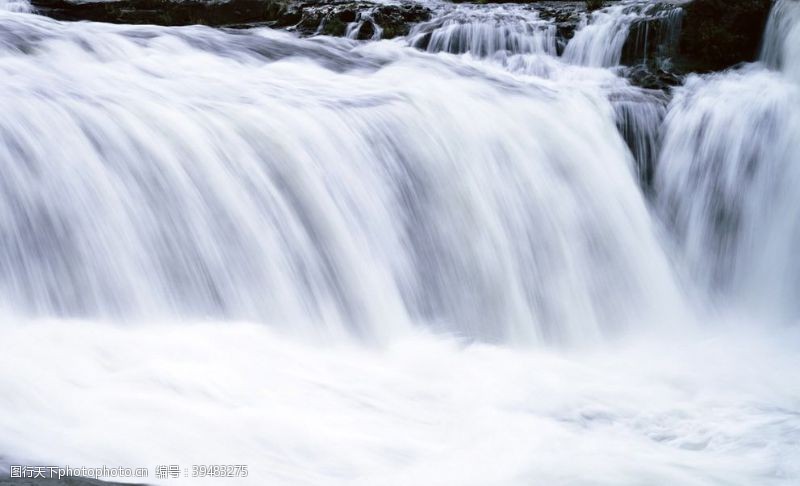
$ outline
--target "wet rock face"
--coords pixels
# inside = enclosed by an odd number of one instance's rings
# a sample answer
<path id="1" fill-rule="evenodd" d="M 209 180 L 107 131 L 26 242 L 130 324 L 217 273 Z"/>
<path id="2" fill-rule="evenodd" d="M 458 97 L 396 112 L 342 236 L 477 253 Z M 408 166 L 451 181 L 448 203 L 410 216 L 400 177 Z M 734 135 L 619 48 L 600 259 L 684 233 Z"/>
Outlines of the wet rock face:
<path id="1" fill-rule="evenodd" d="M 728 68 L 740 63 L 753 61 L 757 59 L 768 16 L 773 0 L 693 0 L 687 3 L 677 3 L 666 1 L 652 4 L 646 8 L 642 17 L 633 21 L 622 54 L 622 64 L 630 67 L 624 69 L 622 74 L 635 85 L 651 89 L 666 89 L 680 83 L 683 75 L 692 72 L 710 72 Z"/>
<path id="2" fill-rule="evenodd" d="M 199 24 L 213 26 L 243 26 L 266 25 L 288 28 L 305 35 L 321 34 L 339 36 L 351 34 L 360 39 L 389 38 L 407 34 L 411 23 L 427 20 L 431 14 L 429 9 L 417 4 L 382 5 L 367 1 L 285 0 L 121 0 L 77 2 L 68 0 L 32 0 L 39 13 L 60 20 L 70 21 L 87 20 L 101 22 L 129 24 L 148 24 L 174 26 Z"/>
<path id="3" fill-rule="evenodd" d="M 669 3 L 661 3 L 648 6 L 643 17 L 634 20 L 630 26 L 628 37 L 623 47 L 621 63 L 627 65 L 646 64 L 655 68 L 662 69 L 670 67 L 671 61 L 677 54 L 684 13 L 683 9 L 677 5 Z"/>
<path id="4" fill-rule="evenodd" d="M 694 0 L 684 6 L 685 12 L 679 43 L 679 59 L 682 70 L 706 72 L 727 68 L 742 62 L 750 62 L 756 60 L 764 31 L 773 0 Z"/>

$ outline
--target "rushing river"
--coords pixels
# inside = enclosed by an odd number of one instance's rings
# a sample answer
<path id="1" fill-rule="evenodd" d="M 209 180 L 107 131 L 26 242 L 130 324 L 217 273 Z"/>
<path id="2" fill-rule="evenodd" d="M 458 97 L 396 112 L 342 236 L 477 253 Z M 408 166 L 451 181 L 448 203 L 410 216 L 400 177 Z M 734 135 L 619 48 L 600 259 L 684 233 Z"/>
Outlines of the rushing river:
<path id="1" fill-rule="evenodd" d="M 617 69 L 632 21 L 649 12 L 647 1 L 616 5 L 586 17 L 568 45 L 558 46 L 555 22 L 524 6 L 430 4 L 435 16 L 396 40 L 365 41 L 321 36 L 306 38 L 270 28 L 224 29 L 58 22 L 38 15 L 22 0 L 0 0 L 0 430 L 0 473 L 13 464 L 139 466 L 247 463 L 253 485 L 798 484 L 800 471 L 800 259 L 800 2 L 778 0 L 768 27 L 761 62 L 706 76 L 691 75 L 671 95 L 632 86 Z"/>

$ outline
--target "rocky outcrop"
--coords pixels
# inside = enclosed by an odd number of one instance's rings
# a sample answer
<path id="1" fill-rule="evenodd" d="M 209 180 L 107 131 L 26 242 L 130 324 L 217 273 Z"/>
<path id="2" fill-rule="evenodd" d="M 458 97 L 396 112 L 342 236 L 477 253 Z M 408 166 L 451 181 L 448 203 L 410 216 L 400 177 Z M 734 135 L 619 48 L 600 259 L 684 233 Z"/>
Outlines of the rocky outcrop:
<path id="1" fill-rule="evenodd" d="M 561 54 L 569 41 L 574 35 L 583 18 L 584 4 L 573 2 L 547 2 L 537 8 L 540 18 L 553 21 L 556 27 L 556 34 L 558 53 Z"/>
<path id="2" fill-rule="evenodd" d="M 605 5 L 605 0 L 585 0 L 587 10 L 590 11 L 594 11 L 603 8 Z"/>
<path id="3" fill-rule="evenodd" d="M 633 85 L 648 89 L 665 91 L 672 87 L 682 84 L 684 78 L 680 75 L 657 67 L 640 64 L 634 66 L 622 68 L 621 74 Z"/>
<path id="4" fill-rule="evenodd" d="M 33 4 L 39 13 L 56 19 L 69 21 L 86 20 L 101 22 L 129 24 L 148 24 L 172 26 L 201 24 L 211 26 L 228 26 L 233 27 L 263 25 L 288 28 L 305 35 L 322 34 L 337 36 L 351 35 L 360 39 L 389 38 L 407 34 L 411 23 L 427 20 L 430 16 L 430 10 L 416 3 L 385 5 L 368 1 L 284 0 L 120 0 L 77 2 L 73 0 L 33 0 Z"/>
<path id="5" fill-rule="evenodd" d="M 430 19 L 431 13 L 427 8 L 415 3 L 388 5 L 377 4 L 369 2 L 331 1 L 313 0 L 290 4 L 277 22 L 278 26 L 287 27 L 306 35 L 318 33 L 336 36 L 350 35 L 359 39 L 371 39 L 379 37 L 386 39 L 408 34 L 411 24 Z"/>
<path id="6" fill-rule="evenodd" d="M 372 13 L 372 20 L 383 29 L 382 38 L 386 39 L 408 34 L 410 25 L 416 23 L 431 19 L 431 10 L 418 4 L 409 4 L 407 5 L 382 5 L 376 8 Z"/>
<path id="7" fill-rule="evenodd" d="M 693 0 L 687 3 L 665 1 L 647 6 L 642 15 L 630 25 L 629 34 L 622 53 L 622 64 L 631 67 L 623 70 L 623 74 L 635 85 L 653 89 L 664 89 L 680 83 L 683 75 L 692 72 L 710 72 L 728 68 L 743 62 L 757 61 L 761 41 L 772 4 L 772 0 Z"/>
<path id="8" fill-rule="evenodd" d="M 684 6 L 685 14 L 679 40 L 679 54 L 677 58 L 677 64 L 680 70 L 706 72 L 727 68 L 742 62 L 756 61 L 764 31 L 772 4 L 772 0 L 694 0 Z"/>

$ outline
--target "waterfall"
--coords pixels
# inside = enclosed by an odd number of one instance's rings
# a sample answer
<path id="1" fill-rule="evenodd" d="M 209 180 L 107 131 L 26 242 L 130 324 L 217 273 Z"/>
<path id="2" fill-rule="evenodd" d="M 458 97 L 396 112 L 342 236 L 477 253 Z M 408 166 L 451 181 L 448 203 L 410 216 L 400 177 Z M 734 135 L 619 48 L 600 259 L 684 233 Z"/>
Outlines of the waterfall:
<path id="1" fill-rule="evenodd" d="M 799 1 L 778 0 L 765 37 L 762 61 L 719 73 L 688 76 L 670 90 L 642 88 L 629 69 L 668 69 L 682 16 L 678 2 L 626 0 L 587 14 L 582 2 L 470 5 L 429 0 L 417 25 L 391 24 L 386 4 L 360 3 L 337 18 L 340 37 L 313 34 L 334 9 L 311 16 L 310 28 L 124 25 L 57 21 L 34 13 L 25 0 L 0 0 L 0 384 L 0 484 L 15 464 L 147 467 L 147 484 L 172 484 L 153 475 L 158 465 L 179 464 L 188 484 L 505 486 L 670 484 L 791 485 L 800 483 L 800 353 L 800 264 L 794 252 L 800 242 L 800 102 Z M 194 479 L 192 465 L 247 465 L 249 477 Z"/>
<path id="2" fill-rule="evenodd" d="M 799 177 L 800 123 L 795 107 L 800 100 L 797 86 L 768 72 L 752 71 L 691 80 L 673 102 L 666 120 L 664 147 L 659 164 L 658 187 L 663 211 L 674 226 L 695 272 L 716 290 L 731 291 L 735 299 L 765 299 L 782 301 L 766 307 L 777 309 L 795 307 L 798 270 L 791 262 L 798 229 L 794 226 L 799 206 L 793 193 Z"/>
<path id="3" fill-rule="evenodd" d="M 595 12 L 585 19 L 582 26 L 568 43 L 564 55 L 565 61 L 577 64 L 598 67 L 612 67 L 623 63 L 630 64 L 651 62 L 663 67 L 667 66 L 677 44 L 683 13 L 678 2 L 624 1 Z"/>
<path id="4" fill-rule="evenodd" d="M 556 55 L 556 28 L 553 22 L 539 18 L 538 12 L 511 7 L 487 10 L 481 7 L 471 7 L 465 6 L 452 9 L 432 20 L 415 26 L 409 36 L 411 45 L 432 52 L 447 52 L 455 54 L 469 53 L 477 57 L 489 57 L 499 53 L 516 54 L 529 54 L 536 53 Z"/>
<path id="5" fill-rule="evenodd" d="M 628 38 L 630 25 L 639 16 L 634 12 L 629 12 L 625 5 L 617 5 L 609 8 L 592 13 L 590 21 L 583 26 L 568 44 L 564 53 L 564 58 L 569 62 L 596 67 L 610 67 L 620 64 L 623 47 Z"/>
<path id="6" fill-rule="evenodd" d="M 782 75 L 752 67 L 734 73 L 692 78 L 673 98 L 632 87 L 603 67 L 619 64 L 627 43 L 632 57 L 648 60 L 649 23 L 661 19 L 671 40 L 681 11 L 650 2 L 623 2 L 589 15 L 559 58 L 554 20 L 535 8 L 438 5 L 433 20 L 415 25 L 404 41 L 360 44 L 347 39 L 301 38 L 267 29 L 236 31 L 68 24 L 26 15 L 23 3 L 7 3 L 2 18 L 3 79 L 0 161 L 4 175 L 0 197 L 0 302 L 7 311 L 27 315 L 131 320 L 155 318 L 251 320 L 282 328 L 384 339 L 417 327 L 488 341 L 570 343 L 614 333 L 663 308 L 682 306 L 670 261 L 677 258 L 705 289 L 728 296 L 768 294 L 790 308 L 795 270 L 786 264 L 793 239 L 773 207 L 791 208 L 791 171 L 795 161 L 794 71 L 797 1 L 785 0 L 776 4 L 764 43 L 764 62 Z M 671 256 L 655 231 L 648 198 L 681 250 Z M 761 271 L 773 275 L 768 286 L 751 277 Z M 64 143 L 47 143 L 56 133 Z M 124 62 L 126 71 L 109 67 Z"/>
<path id="7" fill-rule="evenodd" d="M 673 227 L 692 272 L 715 294 L 732 304 L 757 313 L 795 319 L 800 312 L 796 297 L 800 289 L 800 267 L 795 264 L 794 249 L 800 240 L 800 228 L 797 224 L 800 208 L 795 189 L 800 181 L 800 89 L 794 70 L 798 55 L 796 39 L 800 24 L 797 2 L 791 0 L 777 2 L 767 31 L 763 57 L 766 64 L 783 72 L 769 72 L 756 65 L 733 72 L 692 79 L 679 90 L 669 109 L 657 179 L 661 211 Z"/>
<path id="8" fill-rule="evenodd" d="M 396 53 L 393 43 L 355 51 L 348 40 L 320 43 L 272 31 L 226 32 L 202 28 L 113 27 L 36 21 L 14 28 L 16 41 L 35 55 L 16 56 L 17 47 L 4 47 L 15 63 L 0 66 L 3 76 L 0 163 L 4 175 L 0 203 L 0 294 L 5 308 L 30 315 L 127 319 L 154 316 L 254 320 L 272 325 L 380 337 L 412 325 L 444 330 L 471 338 L 520 342 L 579 342 L 621 329 L 663 305 L 673 283 L 632 171 L 633 163 L 615 128 L 612 107 L 591 89 L 583 92 L 476 71 L 471 79 L 459 75 L 462 68 L 415 51 Z M 312 64 L 288 57 L 271 63 L 260 53 L 305 50 Z M 334 56 L 353 66 L 329 70 L 319 64 Z M 103 38 L 102 45 L 83 42 L 86 37 Z M 15 20 L 0 19 L 7 30 Z M 64 143 L 48 143 L 56 134 Z"/>
<path id="9" fill-rule="evenodd" d="M 648 2 L 627 2 L 593 13 L 558 58 L 555 21 L 534 8 L 441 6 L 433 20 L 416 25 L 404 41 L 360 44 L 347 39 L 301 38 L 267 29 L 236 31 L 68 24 L 12 12 L 3 15 L 4 78 L 0 135 L 4 177 L 0 216 L 0 300 L 5 310 L 26 315 L 134 320 L 158 317 L 257 321 L 280 328 L 382 339 L 419 327 L 475 339 L 502 342 L 574 343 L 614 334 L 660 309 L 683 306 L 669 261 L 679 259 L 711 291 L 751 293 L 753 266 L 764 267 L 750 238 L 767 222 L 770 203 L 742 195 L 740 188 L 752 186 L 773 198 L 783 193 L 765 181 L 783 164 L 792 166 L 794 124 L 790 103 L 796 84 L 758 69 L 690 80 L 666 107 L 666 97 L 630 86 L 605 67 L 619 62 L 629 27 L 653 18 L 677 22 L 677 11 Z M 778 3 L 765 42 L 765 63 L 791 72 L 794 1 Z M 649 211 L 649 197 L 681 249 L 677 256 L 665 250 Z M 774 284 L 791 295 L 792 269 L 776 260 L 786 278 Z M 126 76 L 108 66 L 126 60 Z M 67 144 L 43 143 L 57 133 Z M 86 38 L 103 38 L 102 47 Z"/>

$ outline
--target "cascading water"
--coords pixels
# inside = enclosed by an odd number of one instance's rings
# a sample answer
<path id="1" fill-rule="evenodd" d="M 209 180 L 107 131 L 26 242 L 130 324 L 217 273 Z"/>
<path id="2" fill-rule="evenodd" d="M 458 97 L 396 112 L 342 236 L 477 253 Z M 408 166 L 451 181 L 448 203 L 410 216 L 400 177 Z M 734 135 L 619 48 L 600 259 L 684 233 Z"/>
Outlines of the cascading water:
<path id="1" fill-rule="evenodd" d="M 622 50 L 628 37 L 630 25 L 638 16 L 636 12 L 629 11 L 628 6 L 623 4 L 614 6 L 606 10 L 597 11 L 592 14 L 591 22 L 585 21 L 584 25 L 569 43 L 564 53 L 565 60 L 572 63 L 597 67 L 611 67 L 619 64 L 621 60 Z"/>
<path id="2" fill-rule="evenodd" d="M 654 64 L 660 68 L 669 68 L 673 57 L 678 46 L 683 17 L 682 1 L 677 1 L 673 3 L 658 3 L 646 4 L 640 8 L 638 17 L 628 26 L 629 34 L 622 49 L 621 56 L 622 60 Z"/>
<path id="3" fill-rule="evenodd" d="M 632 90 L 627 92 L 620 93 L 613 101 L 617 116 L 617 121 L 620 131 L 631 150 L 637 163 L 636 167 L 640 184 L 643 189 L 648 190 L 652 184 L 655 170 L 656 161 L 658 157 L 662 123 L 666 113 L 666 100 L 664 95 L 660 93 L 651 93 Z"/>
<path id="4" fill-rule="evenodd" d="M 800 4 L 795 0 L 777 0 L 771 14 L 765 35 L 762 58 L 769 67 L 780 70 L 800 82 L 800 55 L 798 51 L 800 44 Z"/>
<path id="5" fill-rule="evenodd" d="M 704 79 L 692 79 L 674 101 L 667 119 L 664 148 L 659 165 L 658 189 L 664 213 L 676 228 L 693 270 L 713 287 L 725 293 L 733 285 L 736 300 L 759 298 L 782 301 L 765 304 L 772 309 L 795 307 L 799 269 L 792 264 L 797 229 L 793 228 L 797 206 L 794 191 L 800 146 L 800 120 L 797 116 L 798 86 L 775 74 L 755 70 Z"/>
<path id="6" fill-rule="evenodd" d="M 799 23 L 790 24 L 789 19 L 800 20 L 798 2 L 788 0 L 777 3 L 765 40 L 764 62 L 782 72 L 770 72 L 757 65 L 739 71 L 690 80 L 673 101 L 665 125 L 665 137 L 657 181 L 661 210 L 674 228 L 692 272 L 716 293 L 748 308 L 755 306 L 759 314 L 766 312 L 793 319 L 798 316 L 797 296 L 800 291 L 800 270 L 793 257 L 800 230 L 796 223 L 799 206 L 795 193 L 800 167 L 800 86 L 794 76 L 794 64 L 800 56 L 796 43 L 790 42 L 800 30 Z"/>
<path id="7" fill-rule="evenodd" d="M 479 57 L 488 57 L 500 54 L 532 54 L 536 53 L 552 55 L 556 54 L 556 26 L 551 22 L 540 18 L 538 12 L 519 8 L 502 8 L 486 10 L 478 6 L 461 6 L 447 11 L 430 22 L 422 23 L 415 27 L 409 36 L 411 45 L 432 52 L 467 53 Z"/>
<path id="8" fill-rule="evenodd" d="M 0 381 L 0 476 L 15 464 L 152 467 L 161 464 L 248 464 L 252 485 L 793 484 L 800 478 L 797 328 L 776 324 L 797 318 L 796 199 L 800 146 L 797 1 L 779 0 L 765 39 L 764 63 L 690 79 L 671 93 L 631 86 L 618 64 L 662 62 L 670 56 L 680 10 L 646 1 L 625 1 L 589 15 L 569 5 L 584 22 L 569 40 L 547 5 L 426 5 L 435 13 L 400 39 L 377 41 L 381 28 L 365 15 L 349 26 L 348 38 L 304 37 L 268 28 L 224 29 L 57 22 L 31 13 L 28 3 L 0 3 Z M 357 42 L 367 21 L 376 29 L 371 41 Z M 645 31 L 647 22 L 660 23 L 658 36 Z"/>
<path id="9" fill-rule="evenodd" d="M 619 65 L 623 59 L 627 62 L 646 62 L 667 63 L 677 42 L 682 18 L 681 2 L 624 1 L 593 13 L 583 21 L 583 26 L 568 43 L 563 57 L 569 63 L 598 67 L 611 67 Z"/>
<path id="10" fill-rule="evenodd" d="M 28 13 L 32 11 L 30 3 L 25 0 L 2 0 L 0 3 L 0 12 L 9 12 Z"/>
<path id="11" fill-rule="evenodd" d="M 581 341 L 604 333 L 604 326 L 624 327 L 626 322 L 653 313 L 672 284 L 631 170 L 632 165 L 611 121 L 611 106 L 597 96 L 507 79 L 491 83 L 461 78 L 458 67 L 410 51 L 354 49 L 346 40 L 328 46 L 265 31 L 233 34 L 196 29 L 117 28 L 47 24 L 18 28 L 17 41 L 35 53 L 4 69 L 9 80 L 2 96 L 3 121 L 2 264 L 0 286 L 5 308 L 34 315 L 123 318 L 166 315 L 254 320 L 279 325 L 289 322 L 354 331 L 369 336 L 386 335 L 388 321 L 421 323 L 467 336 L 502 341 Z M 260 51 L 290 51 L 294 45 L 320 58 L 332 52 L 353 65 L 341 73 L 283 59 L 252 70 Z M 103 48 L 79 42 L 95 30 L 104 40 Z M 69 146 L 41 144 L 56 132 L 70 141 Z M 122 54 L 131 61 L 124 77 L 112 62 Z M 289 88 L 300 79 L 307 84 L 296 96 Z M 546 133 L 548 137 L 527 137 L 522 130 Z M 200 103 L 202 113 L 184 108 Z M 86 87 L 78 97 L 73 86 Z"/>

